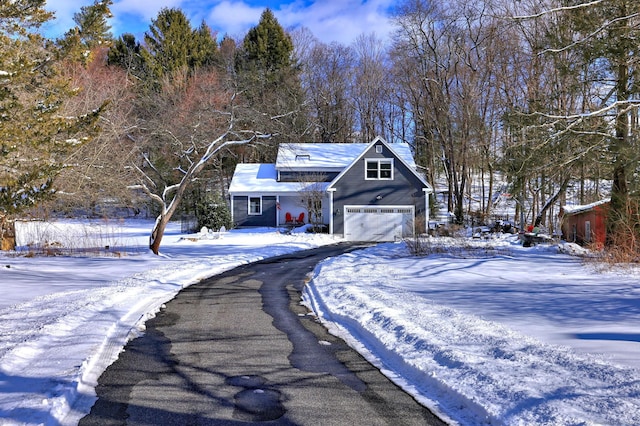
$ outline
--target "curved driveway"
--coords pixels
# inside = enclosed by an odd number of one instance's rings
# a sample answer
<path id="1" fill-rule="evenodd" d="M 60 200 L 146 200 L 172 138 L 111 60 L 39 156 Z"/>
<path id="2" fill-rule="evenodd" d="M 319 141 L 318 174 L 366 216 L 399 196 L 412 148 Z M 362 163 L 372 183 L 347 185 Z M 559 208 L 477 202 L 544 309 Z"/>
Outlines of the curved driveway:
<path id="1" fill-rule="evenodd" d="M 149 322 L 144 336 L 130 341 L 118 360 L 101 375 L 97 389 L 98 399 L 90 414 L 80 421 L 80 425 L 225 425 L 248 424 L 313 425 L 443 425 L 439 419 L 396 386 L 341 340 L 329 334 L 300 303 L 300 291 L 308 274 L 320 260 L 355 249 L 348 245 L 334 245 L 287 255 L 240 267 L 186 288 Z"/>

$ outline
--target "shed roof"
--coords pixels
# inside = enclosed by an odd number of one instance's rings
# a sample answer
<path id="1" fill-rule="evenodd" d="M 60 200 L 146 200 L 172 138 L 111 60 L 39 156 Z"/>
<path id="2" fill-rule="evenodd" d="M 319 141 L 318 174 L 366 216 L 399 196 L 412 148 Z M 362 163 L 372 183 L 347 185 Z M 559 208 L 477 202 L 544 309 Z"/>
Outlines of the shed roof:
<path id="1" fill-rule="evenodd" d="M 270 164 L 250 163 L 251 164 L 237 164 L 235 172 L 229 188 L 229 193 L 236 195 L 247 194 L 276 195 L 281 194 L 289 194 L 311 190 L 325 190 L 329 183 L 323 182 L 277 182 L 277 171 L 274 164 Z"/>
<path id="2" fill-rule="evenodd" d="M 610 202 L 609 198 L 602 200 L 592 203 L 585 205 L 568 205 L 562 206 L 564 213 L 568 215 L 578 214 L 584 212 L 592 210 L 596 207 L 606 204 Z"/>

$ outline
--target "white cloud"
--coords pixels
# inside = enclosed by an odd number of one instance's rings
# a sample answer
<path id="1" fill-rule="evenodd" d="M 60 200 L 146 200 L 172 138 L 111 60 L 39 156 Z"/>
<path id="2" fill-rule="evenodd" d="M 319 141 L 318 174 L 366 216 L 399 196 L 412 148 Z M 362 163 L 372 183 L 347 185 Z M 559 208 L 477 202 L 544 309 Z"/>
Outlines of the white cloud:
<path id="1" fill-rule="evenodd" d="M 164 8 L 182 8 L 183 1 L 179 0 L 156 0 L 152 1 L 144 0 L 114 0 L 111 10 L 114 17 L 111 23 L 113 32 L 116 36 L 126 32 L 131 33 L 138 36 L 149 28 L 151 21 L 157 17 L 159 11 Z M 188 16 L 186 9 L 183 9 Z"/>
<path id="2" fill-rule="evenodd" d="M 261 15 L 265 8 L 262 6 L 251 6 L 244 2 L 240 1 L 227 1 L 225 0 L 214 6 L 208 14 L 205 19 L 208 24 L 212 29 L 217 31 L 222 35 L 227 34 L 233 37 L 243 37 L 246 32 L 258 23 Z"/>
<path id="3" fill-rule="evenodd" d="M 374 32 L 380 37 L 386 38 L 393 28 L 388 16 L 388 10 L 395 2 L 391 0 L 296 0 L 292 2 L 283 0 L 281 5 L 273 5 L 274 1 L 258 0 L 153 0 L 115 0 L 111 7 L 114 17 L 110 22 L 114 35 L 130 32 L 138 36 L 144 33 L 162 8 L 181 8 L 195 27 L 204 19 L 210 27 L 221 35 L 228 34 L 234 37 L 242 37 L 248 30 L 259 22 L 260 15 L 269 4 L 281 25 L 286 28 L 305 26 L 320 40 L 327 43 L 334 41 L 349 44 L 360 34 Z M 82 6 L 93 4 L 93 0 L 47 0 L 47 9 L 56 12 L 56 20 L 47 25 L 46 31 L 49 36 L 58 37 L 74 25 L 73 14 L 79 11 Z"/>
<path id="4" fill-rule="evenodd" d="M 156 0 L 152 1 L 146 0 L 114 0 L 114 3 L 111 8 L 114 15 L 123 14 L 133 15 L 138 17 L 148 23 L 157 16 L 159 11 L 164 8 L 181 8 L 181 4 L 185 2 L 181 0 Z"/>
<path id="5" fill-rule="evenodd" d="M 319 39 L 324 42 L 336 41 L 345 44 L 350 44 L 359 34 L 375 32 L 378 36 L 386 38 L 394 28 L 388 16 L 388 10 L 395 2 L 391 0 L 363 1 L 359 0 L 331 0 L 329 1 L 316 1 L 307 7 L 297 2 L 282 7 L 276 14 L 281 24 L 286 27 L 306 26 Z"/>
<path id="6" fill-rule="evenodd" d="M 44 28 L 47 34 L 55 38 L 60 37 L 71 28 L 75 26 L 73 19 L 73 15 L 81 9 L 79 8 L 93 3 L 93 0 L 79 0 L 75 1 L 61 0 L 47 0 L 45 7 L 46 10 L 55 12 L 55 19 L 45 24 Z"/>

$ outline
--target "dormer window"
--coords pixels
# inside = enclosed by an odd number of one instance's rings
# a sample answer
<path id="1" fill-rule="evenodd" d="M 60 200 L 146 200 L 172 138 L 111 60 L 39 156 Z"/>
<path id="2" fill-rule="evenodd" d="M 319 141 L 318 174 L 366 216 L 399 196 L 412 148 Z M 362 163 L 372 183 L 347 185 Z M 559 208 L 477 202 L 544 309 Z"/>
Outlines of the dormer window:
<path id="1" fill-rule="evenodd" d="M 393 159 L 366 159 L 365 162 L 365 180 L 393 180 Z"/>

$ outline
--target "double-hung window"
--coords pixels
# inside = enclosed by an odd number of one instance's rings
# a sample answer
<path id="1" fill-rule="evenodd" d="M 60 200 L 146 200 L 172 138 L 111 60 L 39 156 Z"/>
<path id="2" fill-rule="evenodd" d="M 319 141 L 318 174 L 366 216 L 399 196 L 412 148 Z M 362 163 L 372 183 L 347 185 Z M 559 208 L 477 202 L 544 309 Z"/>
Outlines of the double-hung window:
<path id="1" fill-rule="evenodd" d="M 251 215 L 261 215 L 262 213 L 262 201 L 261 197 L 250 197 L 249 200 L 249 209 L 248 214 Z"/>
<path id="2" fill-rule="evenodd" d="M 365 162 L 365 179 L 370 180 L 393 180 L 393 159 L 366 159 Z"/>

